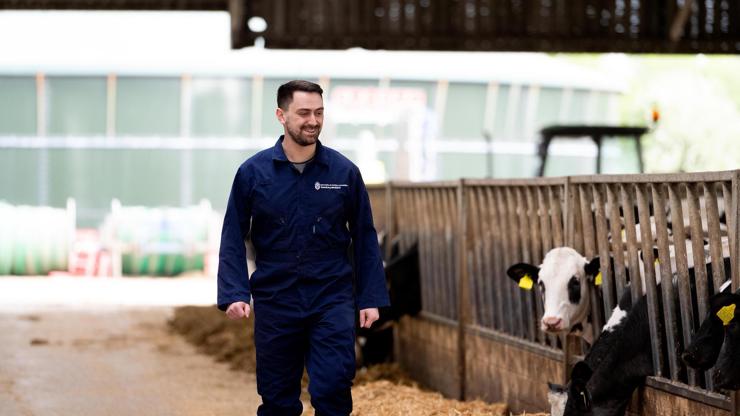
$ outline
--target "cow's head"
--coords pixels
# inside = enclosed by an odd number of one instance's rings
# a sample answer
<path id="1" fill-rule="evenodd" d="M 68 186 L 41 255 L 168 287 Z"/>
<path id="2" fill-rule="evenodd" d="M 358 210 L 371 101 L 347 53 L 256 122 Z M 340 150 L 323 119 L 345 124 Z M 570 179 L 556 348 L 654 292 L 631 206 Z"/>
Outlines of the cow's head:
<path id="1" fill-rule="evenodd" d="M 579 361 L 574 367 L 571 374 L 571 379 L 566 387 L 558 387 L 566 392 L 558 394 L 559 399 L 565 398 L 565 403 L 561 415 L 572 416 L 619 416 L 624 415 L 632 395 L 631 393 L 622 398 L 620 394 L 613 394 L 610 392 L 606 392 L 606 397 L 599 398 L 595 397 L 592 389 L 596 389 L 594 383 L 598 384 L 600 380 L 592 380 L 593 377 L 599 378 L 605 375 L 595 375 L 591 367 L 584 361 Z"/>
<path id="2" fill-rule="evenodd" d="M 571 374 L 571 379 L 567 385 L 561 385 L 548 382 L 548 398 L 551 408 L 550 416 L 576 415 L 583 415 L 590 414 L 592 408 L 591 395 L 587 387 L 587 385 L 593 373 L 589 365 L 583 361 L 579 361 L 574 367 Z"/>
<path id="3" fill-rule="evenodd" d="M 506 271 L 510 278 L 517 282 L 523 290 L 532 290 L 536 284 L 540 289 L 543 297 L 544 307 L 544 313 L 541 319 L 541 330 L 556 333 L 569 332 L 574 326 L 585 323 L 589 310 L 590 302 L 588 292 L 589 285 L 593 284 L 599 272 L 600 263 L 598 256 L 589 261 L 572 248 L 566 247 L 559 247 L 549 251 L 540 266 L 521 263 L 512 266 Z"/>
<path id="4" fill-rule="evenodd" d="M 728 312 L 733 307 L 730 306 L 737 295 L 730 293 L 720 293 L 713 295 L 710 299 L 710 304 L 707 316 L 700 326 L 698 331 L 694 335 L 690 344 L 685 350 L 681 357 L 686 364 L 693 368 L 705 371 L 710 369 L 717 362 L 725 337 L 725 329 L 730 325 L 726 325 L 721 316 L 728 320 Z"/>
<path id="5" fill-rule="evenodd" d="M 547 395 L 551 410 L 550 415 L 553 416 L 563 416 L 568 396 L 568 386 L 565 386 L 553 383 L 548 382 L 548 391 Z"/>
<path id="6" fill-rule="evenodd" d="M 717 388 L 732 390 L 740 389 L 740 355 L 740 322 L 740 295 L 736 294 L 731 294 L 728 296 L 723 297 L 721 303 L 712 304 L 712 307 L 718 307 L 717 313 L 712 314 L 722 322 L 724 333 L 724 342 L 722 343 L 714 373 L 712 378 Z"/>

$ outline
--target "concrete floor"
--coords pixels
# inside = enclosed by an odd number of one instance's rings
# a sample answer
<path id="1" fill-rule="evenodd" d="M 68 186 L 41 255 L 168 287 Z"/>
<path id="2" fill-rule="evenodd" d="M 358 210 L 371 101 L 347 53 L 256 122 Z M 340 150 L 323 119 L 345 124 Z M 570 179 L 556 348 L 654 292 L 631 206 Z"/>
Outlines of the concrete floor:
<path id="1" fill-rule="evenodd" d="M 166 323 L 176 305 L 210 305 L 215 301 L 215 279 L 201 278 L 158 279 L 134 278 L 0 277 L 0 412 L 3 416 L 24 415 L 221 415 L 231 414 L 254 415 L 259 402 L 254 375 L 231 371 L 225 364 L 215 363 L 211 357 L 199 354 L 179 336 L 169 332 Z"/>

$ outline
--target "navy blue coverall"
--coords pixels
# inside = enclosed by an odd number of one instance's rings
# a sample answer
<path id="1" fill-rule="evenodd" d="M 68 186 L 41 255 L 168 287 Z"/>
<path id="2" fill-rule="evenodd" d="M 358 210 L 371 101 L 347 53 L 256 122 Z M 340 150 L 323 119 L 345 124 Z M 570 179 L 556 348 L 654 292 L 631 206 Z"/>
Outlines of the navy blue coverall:
<path id="1" fill-rule="evenodd" d="M 235 301 L 248 302 L 253 297 L 258 392 L 264 401 L 257 411 L 260 416 L 277 415 L 284 416 L 301 415 L 302 405 L 299 399 L 304 364 L 308 372 L 311 401 L 318 415 L 349 415 L 352 409 L 351 386 L 355 374 L 354 331 L 356 308 L 362 309 L 388 306 L 389 299 L 367 191 L 358 168 L 344 156 L 318 142 L 313 161 L 300 173 L 287 158 L 282 147 L 282 135 L 274 147 L 257 153 L 239 167 L 233 183 L 223 224 L 218 271 L 218 308 L 225 311 Z M 244 240 L 249 232 L 255 250 L 257 271 L 248 279 Z M 348 254 L 351 241 L 355 266 L 355 283 Z"/>

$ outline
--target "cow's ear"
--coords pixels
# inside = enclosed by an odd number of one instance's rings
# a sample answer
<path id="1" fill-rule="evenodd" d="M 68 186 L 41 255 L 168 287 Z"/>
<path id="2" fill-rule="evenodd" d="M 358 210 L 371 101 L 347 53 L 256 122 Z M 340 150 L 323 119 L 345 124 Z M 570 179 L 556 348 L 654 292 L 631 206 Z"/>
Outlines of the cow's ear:
<path id="1" fill-rule="evenodd" d="M 710 303 L 712 315 L 720 320 L 724 326 L 729 325 L 735 318 L 736 309 L 739 313 L 740 311 L 737 305 L 740 304 L 740 295 L 732 293 L 718 293 L 710 298 Z"/>
<path id="2" fill-rule="evenodd" d="M 539 267 L 525 263 L 519 263 L 510 267 L 507 271 L 508 276 L 513 280 L 518 283 L 519 287 L 526 290 L 531 290 L 534 285 L 538 280 Z"/>
<path id="3" fill-rule="evenodd" d="M 596 256 L 591 261 L 586 264 L 584 269 L 586 277 L 596 285 L 601 285 L 600 261 L 600 257 Z"/>

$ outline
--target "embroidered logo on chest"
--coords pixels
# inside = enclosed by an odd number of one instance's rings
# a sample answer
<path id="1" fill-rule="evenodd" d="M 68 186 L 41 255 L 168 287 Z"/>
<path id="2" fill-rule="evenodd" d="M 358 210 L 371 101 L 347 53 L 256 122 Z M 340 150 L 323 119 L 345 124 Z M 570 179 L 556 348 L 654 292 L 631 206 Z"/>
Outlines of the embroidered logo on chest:
<path id="1" fill-rule="evenodd" d="M 317 181 L 314 185 L 314 187 L 317 191 L 322 189 L 335 190 L 341 189 L 345 187 L 348 187 L 348 184 L 323 184 Z"/>

